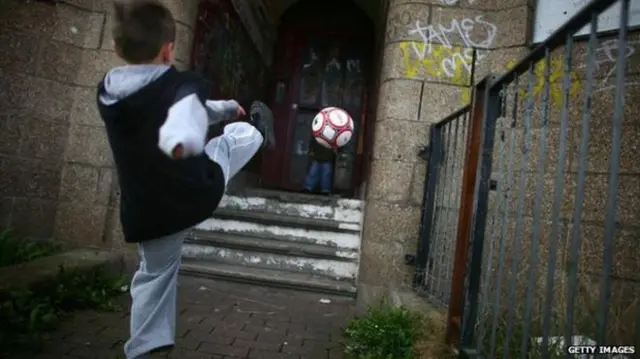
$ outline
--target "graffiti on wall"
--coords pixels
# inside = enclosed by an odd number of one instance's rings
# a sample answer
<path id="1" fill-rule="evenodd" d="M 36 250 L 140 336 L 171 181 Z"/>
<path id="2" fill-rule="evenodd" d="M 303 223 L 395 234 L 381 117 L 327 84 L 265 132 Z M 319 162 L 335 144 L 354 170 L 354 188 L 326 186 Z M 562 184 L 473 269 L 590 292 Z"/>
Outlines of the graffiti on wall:
<path id="1" fill-rule="evenodd" d="M 564 90 L 563 80 L 565 75 L 565 61 L 563 57 L 550 59 L 548 69 L 544 60 L 538 61 L 534 67 L 534 72 L 532 88 L 532 96 L 537 99 L 544 94 L 545 83 L 549 82 L 549 101 L 552 106 L 562 107 Z M 616 61 L 619 53 L 616 39 L 603 40 L 595 50 L 594 63 L 594 93 L 611 90 L 615 87 Z M 570 83 L 569 96 L 573 97 L 581 92 L 581 89 L 585 88 L 585 73 L 587 60 L 585 56 L 577 59 L 571 63 L 575 68 L 569 72 Z M 637 41 L 630 41 L 623 52 L 626 58 L 632 57 L 636 52 Z M 639 86 L 640 82 L 633 79 L 626 78 L 625 86 Z M 517 60 L 510 60 L 505 69 L 509 70 L 516 65 Z M 527 96 L 527 89 L 523 88 L 519 91 L 519 96 Z M 526 81 L 526 74 L 523 79 Z"/>
<path id="2" fill-rule="evenodd" d="M 421 39 L 417 41 L 407 41 L 399 43 L 404 69 L 404 77 L 414 77 L 424 74 L 434 80 L 460 85 L 469 85 L 474 47 L 476 51 L 476 61 L 481 61 L 487 56 L 487 51 L 494 42 L 497 34 L 497 26 L 486 20 L 482 14 L 472 18 L 452 19 L 449 25 L 438 24 L 424 25 L 418 20 L 408 31 L 409 35 L 417 35 Z"/>
<path id="3" fill-rule="evenodd" d="M 531 90 L 533 97 L 537 98 L 543 94 L 547 81 L 549 84 L 549 100 L 552 105 L 561 106 L 563 101 L 564 85 L 563 81 L 565 72 L 564 67 L 564 62 L 562 58 L 555 58 L 549 60 L 549 67 L 545 61 L 540 61 L 535 64 L 533 71 Z M 569 91 L 570 96 L 575 95 L 580 89 L 581 81 L 578 75 L 574 70 L 569 73 L 571 85 Z M 520 98 L 527 98 L 529 89 L 528 76 L 524 74 L 522 83 L 527 85 L 522 85 L 518 91 Z M 506 66 L 506 70 L 510 70 L 517 64 L 517 60 L 510 60 Z"/>
<path id="4" fill-rule="evenodd" d="M 610 39 L 602 42 L 596 50 L 595 55 L 595 63 L 596 71 L 600 71 L 605 70 L 604 76 L 598 82 L 596 86 L 596 92 L 600 92 L 609 90 L 615 87 L 616 61 L 619 54 L 617 39 Z M 632 56 L 636 55 L 636 48 L 640 41 L 628 41 L 625 48 L 622 52 L 627 59 L 631 58 Z M 636 86 L 640 85 L 640 82 L 634 79 L 626 78 L 626 86 Z"/>
<path id="5" fill-rule="evenodd" d="M 498 29 L 496 25 L 488 21 L 481 15 L 474 18 L 453 19 L 449 25 L 436 24 L 424 25 L 418 21 L 408 29 L 408 35 L 418 35 L 420 40 L 398 42 L 402 61 L 403 76 L 410 78 L 423 78 L 434 81 L 466 87 L 471 85 L 471 75 L 473 64 L 473 49 L 476 49 L 476 66 L 485 60 L 497 36 Z M 621 52 L 628 58 L 636 54 L 636 46 L 640 41 L 629 41 L 625 51 L 618 51 L 616 39 L 601 40 L 596 52 L 595 67 L 597 81 L 594 88 L 596 92 L 609 90 L 614 86 L 616 57 Z M 549 96 L 552 103 L 557 106 L 562 105 L 563 93 L 564 61 L 562 57 L 551 58 L 548 70 L 545 61 L 538 62 L 534 68 L 534 79 L 532 94 L 535 98 L 543 94 L 547 75 L 549 79 Z M 574 67 L 570 73 L 571 83 L 569 93 L 572 97 L 583 87 L 584 76 L 579 76 L 580 72 L 584 72 L 586 57 L 574 61 Z M 468 87 L 461 90 L 460 97 L 461 106 L 471 101 L 471 91 Z M 504 71 L 510 70 L 518 61 L 514 59 L 507 62 Z M 640 81 L 627 80 L 626 86 L 639 86 Z"/>

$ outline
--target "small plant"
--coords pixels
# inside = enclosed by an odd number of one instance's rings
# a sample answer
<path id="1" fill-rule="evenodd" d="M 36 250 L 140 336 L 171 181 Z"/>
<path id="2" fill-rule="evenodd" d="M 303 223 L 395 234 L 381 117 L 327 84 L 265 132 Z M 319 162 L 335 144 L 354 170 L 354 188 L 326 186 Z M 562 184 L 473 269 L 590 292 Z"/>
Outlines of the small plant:
<path id="1" fill-rule="evenodd" d="M 61 247 L 49 242 L 39 242 L 26 239 L 19 239 L 14 236 L 10 229 L 5 229 L 0 234 L 0 267 L 8 266 L 30 261 L 34 259 L 51 255 L 60 251 Z"/>
<path id="2" fill-rule="evenodd" d="M 87 272 L 75 271 L 68 271 L 61 268 L 57 277 L 46 283 L 32 290 L 13 290 L 0 294 L 0 320 L 3 324 L 0 328 L 0 357 L 12 357 L 14 353 L 38 351 L 42 340 L 46 333 L 56 328 L 61 319 L 74 310 L 87 309 L 93 309 L 112 310 L 117 308 L 115 300 L 126 288 L 123 276 L 114 276 L 100 269 Z"/>
<path id="3" fill-rule="evenodd" d="M 344 331 L 345 343 L 345 352 L 349 358 L 356 359 L 414 359 L 414 345 L 421 334 L 421 317 L 405 308 L 394 307 L 385 302 L 369 307 L 365 316 L 353 320 Z"/>

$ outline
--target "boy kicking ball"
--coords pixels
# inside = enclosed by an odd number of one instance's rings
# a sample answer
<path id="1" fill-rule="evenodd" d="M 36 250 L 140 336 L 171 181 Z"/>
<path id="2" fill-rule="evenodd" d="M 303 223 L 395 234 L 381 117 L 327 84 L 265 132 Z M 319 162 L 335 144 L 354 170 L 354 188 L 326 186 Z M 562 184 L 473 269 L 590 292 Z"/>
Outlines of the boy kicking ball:
<path id="1" fill-rule="evenodd" d="M 131 284 L 132 301 L 129 338 L 124 348 L 127 359 L 141 359 L 156 356 L 158 351 L 172 347 L 175 343 L 177 292 L 177 277 L 181 259 L 181 247 L 187 231 L 193 226 L 209 217 L 216 209 L 230 179 L 262 148 L 273 147 L 273 113 L 262 103 L 254 101 L 249 112 L 251 121 L 231 123 L 224 128 L 222 135 L 206 142 L 208 125 L 245 116 L 245 111 L 235 100 L 215 101 L 206 99 L 210 92 L 205 79 L 196 73 L 178 72 L 172 65 L 174 58 L 175 22 L 169 10 L 157 0 L 114 1 L 115 18 L 112 30 L 116 52 L 128 65 L 110 70 L 98 87 L 98 107 L 105 126 L 115 162 L 121 191 L 121 221 L 126 241 L 137 244 L 140 262 Z"/>

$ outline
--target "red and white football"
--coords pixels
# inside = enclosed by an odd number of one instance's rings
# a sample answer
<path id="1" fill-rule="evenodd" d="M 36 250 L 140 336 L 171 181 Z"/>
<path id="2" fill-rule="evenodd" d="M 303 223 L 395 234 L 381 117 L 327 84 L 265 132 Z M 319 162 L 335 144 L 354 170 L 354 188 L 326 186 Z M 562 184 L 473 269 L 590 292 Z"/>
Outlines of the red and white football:
<path id="1" fill-rule="evenodd" d="M 316 141 L 325 147 L 336 150 L 348 144 L 353 136 L 355 127 L 353 120 L 346 110 L 335 107 L 329 107 L 321 110 L 315 117 L 312 122 L 312 129 L 313 135 Z"/>

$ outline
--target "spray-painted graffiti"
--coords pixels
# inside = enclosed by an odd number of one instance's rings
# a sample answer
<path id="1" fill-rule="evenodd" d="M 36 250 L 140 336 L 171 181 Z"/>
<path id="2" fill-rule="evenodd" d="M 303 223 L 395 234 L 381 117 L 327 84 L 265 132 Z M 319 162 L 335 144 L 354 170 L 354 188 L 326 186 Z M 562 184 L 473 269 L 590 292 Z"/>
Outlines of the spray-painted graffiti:
<path id="1" fill-rule="evenodd" d="M 544 60 L 537 62 L 534 68 L 534 81 L 532 85 L 532 94 L 534 98 L 541 96 L 544 92 L 545 84 L 549 82 L 549 98 L 552 105 L 558 106 L 562 106 L 563 101 L 564 87 L 563 81 L 565 74 L 565 63 L 564 58 L 554 58 L 549 61 L 550 65 L 548 69 Z M 605 40 L 601 44 L 595 51 L 594 72 L 595 81 L 594 86 L 594 93 L 610 90 L 615 88 L 615 84 L 611 84 L 615 81 L 616 65 L 616 60 L 619 52 L 618 49 L 617 40 Z M 579 93 L 584 86 L 585 76 L 580 76 L 577 70 L 569 71 L 570 83 L 569 96 L 572 97 Z M 637 42 L 629 42 L 624 52 L 625 57 L 629 58 L 635 54 Z M 586 67 L 587 61 L 586 57 L 579 60 L 580 65 L 576 68 L 583 71 Z M 630 80 L 625 80 L 625 86 L 636 86 L 640 85 L 640 81 Z M 506 65 L 507 71 L 515 66 L 516 61 L 512 60 Z M 520 89 L 520 95 L 523 96 L 527 95 L 527 89 Z"/>
<path id="2" fill-rule="evenodd" d="M 404 76 L 412 78 L 417 77 L 424 77 L 436 81 L 445 81 L 452 84 L 459 85 L 468 85 L 470 81 L 468 68 L 472 60 L 472 50 L 463 48 L 459 46 L 450 47 L 442 45 L 428 45 L 422 42 L 414 41 L 408 41 L 399 43 L 403 62 Z M 416 53 L 425 53 L 428 46 L 430 49 L 428 55 L 421 57 Z"/>
<path id="3" fill-rule="evenodd" d="M 442 24 L 430 25 L 422 25 L 420 21 L 416 21 L 415 27 L 408 30 L 409 35 L 418 34 L 423 42 L 427 44 L 427 51 L 431 51 L 431 44 L 436 43 L 442 44 L 451 48 L 453 43 L 457 40 L 462 40 L 465 48 L 487 49 L 491 46 L 495 39 L 497 32 L 497 27 L 493 23 L 486 21 L 482 15 L 479 15 L 474 18 L 453 19 L 448 27 Z M 424 57 L 425 53 L 423 52 L 416 55 Z M 479 36 L 474 36 L 474 34 L 479 34 Z"/>
<path id="4" fill-rule="evenodd" d="M 402 55 L 405 74 L 406 77 L 415 77 L 422 73 L 436 80 L 444 81 L 458 85 L 469 85 L 473 58 L 473 49 L 476 48 L 476 60 L 480 61 L 487 56 L 487 50 L 494 42 L 497 32 L 497 27 L 479 15 L 474 18 L 455 19 L 447 26 L 441 24 L 429 25 L 422 25 L 419 20 L 408 30 L 409 35 L 419 35 L 421 41 L 413 41 L 403 42 L 399 44 Z"/>
<path id="5" fill-rule="evenodd" d="M 473 64 L 473 48 L 476 52 L 476 66 L 485 59 L 496 38 L 498 30 L 497 26 L 480 15 L 473 18 L 453 19 L 448 26 L 440 24 L 424 25 L 419 21 L 408 27 L 408 36 L 418 35 L 419 41 L 405 41 L 398 43 L 403 67 L 403 76 L 411 78 L 421 77 L 433 81 L 440 81 L 455 85 L 464 86 L 472 85 L 471 75 Z M 636 54 L 636 47 L 640 41 L 630 41 L 624 50 L 618 50 L 617 39 L 601 41 L 596 51 L 595 62 L 596 80 L 594 92 L 608 91 L 615 86 L 616 60 L 620 52 L 629 58 Z M 538 62 L 534 68 L 534 80 L 532 94 L 535 97 L 543 95 L 545 84 L 549 80 L 549 99 L 553 105 L 560 106 L 563 100 L 564 59 L 560 58 L 552 58 L 548 70 L 545 61 Z M 571 81 L 569 95 L 573 96 L 584 87 L 584 76 L 578 76 L 578 70 L 584 70 L 585 57 L 573 62 L 581 64 L 569 74 Z M 468 104 L 471 99 L 471 89 L 463 89 L 460 94 L 460 104 Z M 626 80 L 626 86 L 640 86 L 640 81 Z M 510 70 L 518 61 L 513 60 L 506 63 L 505 70 Z M 457 4 L 459 0 L 440 0 L 447 5 Z M 526 89 L 522 89 L 521 95 L 527 95 Z"/>
<path id="6" fill-rule="evenodd" d="M 558 107 L 562 106 L 564 90 L 565 62 L 563 57 L 551 58 L 548 69 L 544 60 L 537 62 L 534 67 L 532 90 L 533 97 L 539 99 L 544 93 L 547 80 L 549 84 L 548 93 L 550 104 Z M 616 60 L 619 53 L 616 40 L 606 40 L 595 50 L 594 75 L 595 79 L 594 88 L 595 93 L 612 90 L 615 86 L 616 68 Z M 434 61 L 422 61 L 425 72 L 433 77 L 446 76 L 452 84 L 465 85 L 469 83 L 468 78 L 459 74 L 469 70 L 471 52 L 464 48 L 467 53 L 463 60 L 458 61 L 456 71 L 452 77 L 447 71 L 441 73 L 437 71 L 443 67 L 438 67 Z M 586 57 L 571 62 L 579 64 L 575 69 L 569 72 L 570 83 L 569 96 L 573 97 L 580 94 L 584 86 L 585 76 L 584 72 L 587 61 Z M 636 47 L 640 41 L 628 42 L 624 54 L 627 59 L 637 54 Z M 462 106 L 471 102 L 471 88 L 461 90 L 459 101 Z M 528 93 L 527 75 L 522 75 L 521 87 L 519 91 L 520 98 L 525 99 Z M 416 64 L 405 60 L 406 72 L 408 76 L 417 73 Z M 434 46 L 433 56 L 428 59 L 443 58 L 451 55 Z M 625 86 L 640 86 L 640 81 L 635 77 L 628 77 L 625 82 Z M 511 60 L 505 65 L 505 70 L 510 70 L 517 64 L 518 60 Z M 409 45 L 405 44 L 403 48 L 403 53 L 408 50 Z M 431 71 L 426 71 L 426 65 L 431 65 Z"/>
<path id="7" fill-rule="evenodd" d="M 595 63 L 596 71 L 608 69 L 603 78 L 597 84 L 596 92 L 606 91 L 616 87 L 613 83 L 615 80 L 616 68 L 616 60 L 619 53 L 623 52 L 626 58 L 630 58 L 636 54 L 636 47 L 640 42 L 640 41 L 631 41 L 627 42 L 626 47 L 623 51 L 618 51 L 618 44 L 617 40 L 611 39 L 602 42 L 600 46 L 596 49 L 595 58 Z M 640 81 L 630 80 L 625 81 L 626 86 L 640 86 Z"/>
<path id="8" fill-rule="evenodd" d="M 549 98 L 552 104 L 561 106 L 563 99 L 563 92 L 564 86 L 563 82 L 564 74 L 564 61 L 560 58 L 555 59 L 550 59 L 548 68 L 545 61 L 540 61 L 535 64 L 533 71 L 532 93 L 533 97 L 539 97 L 543 92 L 547 81 L 549 85 Z M 569 73 L 571 85 L 569 91 L 571 97 L 580 90 L 581 85 L 581 81 L 576 72 L 573 71 Z M 527 97 L 528 89 L 523 86 L 518 92 L 522 99 Z M 509 70 L 517 64 L 517 60 L 510 60 L 505 69 Z"/>

